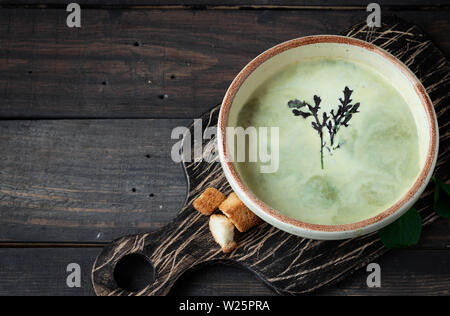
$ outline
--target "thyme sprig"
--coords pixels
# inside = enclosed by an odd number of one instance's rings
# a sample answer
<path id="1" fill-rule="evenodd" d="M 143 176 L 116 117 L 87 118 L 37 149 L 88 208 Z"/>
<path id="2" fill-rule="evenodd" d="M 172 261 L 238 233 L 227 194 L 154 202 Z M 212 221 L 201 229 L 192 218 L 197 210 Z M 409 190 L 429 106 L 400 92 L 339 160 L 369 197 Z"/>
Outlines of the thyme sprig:
<path id="1" fill-rule="evenodd" d="M 351 96 L 354 90 L 350 90 L 347 85 L 343 91 L 345 99 L 339 98 L 340 104 L 338 107 L 337 111 L 331 110 L 329 115 L 327 112 L 323 112 L 321 119 L 319 114 L 321 99 L 318 95 L 314 95 L 314 107 L 307 102 L 296 99 L 288 101 L 288 107 L 292 109 L 293 114 L 296 116 L 300 116 L 306 119 L 311 116 L 315 119 L 311 124 L 314 130 L 316 130 L 320 138 L 321 144 L 320 154 L 321 156 L 321 168 L 324 169 L 323 153 L 323 149 L 327 147 L 329 151 L 340 148 L 340 144 L 334 147 L 335 136 L 342 126 L 348 127 L 350 121 L 354 114 L 359 113 L 360 103 L 351 104 L 352 101 Z M 324 139 L 324 127 L 328 131 L 330 142 L 330 147 L 326 146 L 326 141 Z"/>

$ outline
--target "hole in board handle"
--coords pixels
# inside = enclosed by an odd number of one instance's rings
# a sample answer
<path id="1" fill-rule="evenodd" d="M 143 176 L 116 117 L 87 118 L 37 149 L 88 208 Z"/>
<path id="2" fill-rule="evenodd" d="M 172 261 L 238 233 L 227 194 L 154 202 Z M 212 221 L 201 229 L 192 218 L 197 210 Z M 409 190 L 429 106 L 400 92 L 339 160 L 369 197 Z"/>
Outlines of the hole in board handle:
<path id="1" fill-rule="evenodd" d="M 155 272 L 154 268 L 152 264 L 148 258 L 142 254 L 134 253 L 135 254 L 130 254 L 123 257 L 118 261 L 114 269 L 114 279 L 119 287 L 127 291 L 131 292 L 135 292 L 139 291 L 143 289 L 155 281 Z"/>

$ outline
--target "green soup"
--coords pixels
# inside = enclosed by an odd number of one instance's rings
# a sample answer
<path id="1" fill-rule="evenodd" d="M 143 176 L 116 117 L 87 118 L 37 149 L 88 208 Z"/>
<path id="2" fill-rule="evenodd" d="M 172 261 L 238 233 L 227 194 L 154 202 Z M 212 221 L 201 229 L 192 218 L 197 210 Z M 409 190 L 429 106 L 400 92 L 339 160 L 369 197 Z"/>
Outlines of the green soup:
<path id="1" fill-rule="evenodd" d="M 289 217 L 309 223 L 333 225 L 357 222 L 374 216 L 388 208 L 407 192 L 416 179 L 420 171 L 418 133 L 410 108 L 400 93 L 372 68 L 349 61 L 337 59 L 316 59 L 291 65 L 265 81 L 250 97 L 239 114 L 237 126 L 245 127 L 279 127 L 279 169 L 272 173 L 260 173 L 261 162 L 236 162 L 237 169 L 243 180 L 256 196 L 273 208 Z M 340 144 L 338 149 L 324 147 L 323 157 L 324 169 L 320 162 L 320 140 L 318 132 L 311 127 L 312 117 L 294 116 L 287 103 L 296 98 L 314 105 L 314 95 L 321 96 L 320 118 L 324 111 L 329 112 L 337 108 L 346 86 L 352 90 L 353 103 L 360 102 L 359 113 L 354 114 L 348 127 L 341 127 L 336 135 L 335 144 Z M 326 132 L 323 140 L 330 143 Z"/>

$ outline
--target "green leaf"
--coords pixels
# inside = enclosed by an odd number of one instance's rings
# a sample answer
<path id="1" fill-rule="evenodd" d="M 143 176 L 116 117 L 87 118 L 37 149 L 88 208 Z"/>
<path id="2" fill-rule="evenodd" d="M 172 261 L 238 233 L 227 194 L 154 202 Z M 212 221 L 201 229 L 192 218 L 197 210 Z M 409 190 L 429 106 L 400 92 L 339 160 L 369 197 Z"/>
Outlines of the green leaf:
<path id="1" fill-rule="evenodd" d="M 389 248 L 404 248 L 409 246 L 416 245 L 419 241 L 421 235 L 422 227 L 422 220 L 416 209 L 412 208 L 396 221 L 388 226 L 382 229 L 378 233 L 380 238 L 384 245 Z"/>
<path id="2" fill-rule="evenodd" d="M 434 177 L 433 178 L 434 183 L 435 181 L 434 203 L 434 208 L 435 212 L 439 214 L 442 218 L 450 219 L 450 187 L 449 185 Z"/>

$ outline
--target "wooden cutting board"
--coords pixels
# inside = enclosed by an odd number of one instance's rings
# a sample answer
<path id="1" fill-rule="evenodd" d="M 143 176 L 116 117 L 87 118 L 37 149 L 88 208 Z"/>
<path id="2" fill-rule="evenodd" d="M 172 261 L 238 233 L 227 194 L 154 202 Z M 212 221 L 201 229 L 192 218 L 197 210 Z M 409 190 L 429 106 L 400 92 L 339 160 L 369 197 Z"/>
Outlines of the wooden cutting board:
<path id="1" fill-rule="evenodd" d="M 202 157 L 192 157 L 194 162 L 183 162 L 189 186 L 188 195 L 185 205 L 175 219 L 163 229 L 145 234 L 123 237 L 106 246 L 95 262 L 92 273 L 93 286 L 97 295 L 166 295 L 177 280 L 186 271 L 202 264 L 221 262 L 241 265 L 255 274 L 277 293 L 288 294 L 297 294 L 311 292 L 324 286 L 333 284 L 346 277 L 384 254 L 387 250 L 380 241 L 376 233 L 350 240 L 338 241 L 314 241 L 291 235 L 267 224 L 262 225 L 246 233 L 238 235 L 239 248 L 229 254 L 223 254 L 212 238 L 208 226 L 208 217 L 199 214 L 190 204 L 208 187 L 214 187 L 225 193 L 230 194 L 231 190 L 218 161 L 211 163 L 195 160 Z M 445 57 L 418 27 L 396 18 L 385 18 L 381 28 L 373 29 L 362 23 L 354 26 L 342 34 L 371 42 L 390 52 L 405 63 L 421 79 L 434 104 L 440 125 L 440 153 L 435 173 L 442 179 L 448 180 L 450 173 L 449 167 L 450 115 L 450 73 L 449 65 Z M 154 282 L 137 292 L 129 292 L 120 288 L 114 277 L 114 271 L 117 263 L 125 264 L 122 258 L 131 254 L 141 254 L 154 265 Z M 433 187 L 429 186 L 416 205 L 422 216 L 424 227 L 433 222 L 437 217 L 431 208 Z M 218 106 L 202 116 L 202 130 L 216 125 L 219 110 Z M 207 152 L 215 147 L 215 139 L 203 141 L 203 149 Z M 190 128 L 193 137 L 194 123 Z"/>

